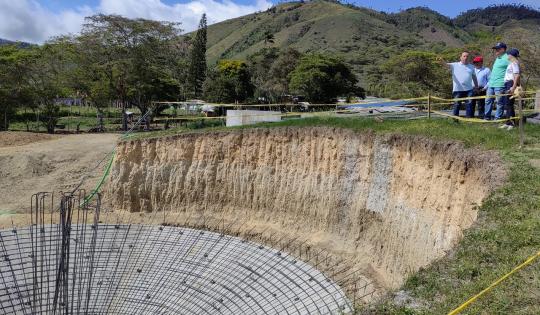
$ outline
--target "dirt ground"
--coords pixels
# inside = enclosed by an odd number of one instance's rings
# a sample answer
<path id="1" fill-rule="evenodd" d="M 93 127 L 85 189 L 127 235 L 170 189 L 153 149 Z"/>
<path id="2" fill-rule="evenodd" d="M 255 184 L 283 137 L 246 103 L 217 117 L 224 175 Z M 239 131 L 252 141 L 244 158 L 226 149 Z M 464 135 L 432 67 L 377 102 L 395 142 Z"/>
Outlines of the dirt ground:
<path id="1" fill-rule="evenodd" d="M 0 148 L 15 146 L 19 146 L 28 144 L 32 143 L 41 142 L 49 140 L 58 139 L 62 137 L 62 135 L 54 135 L 41 133 L 21 132 L 13 132 L 7 131 L 9 132 L 0 132 Z"/>
<path id="2" fill-rule="evenodd" d="M 52 191 L 56 192 L 70 190 L 79 183 L 84 176 L 88 175 L 84 182 L 82 187 L 88 190 L 93 188 L 103 171 L 106 161 L 102 162 L 100 166 L 94 169 L 100 160 L 106 158 L 107 154 L 114 148 L 118 135 L 112 134 L 51 135 L 20 132 L 0 132 L 0 214 L 8 212 L 26 212 L 30 206 L 30 199 L 32 194 L 43 191 Z"/>

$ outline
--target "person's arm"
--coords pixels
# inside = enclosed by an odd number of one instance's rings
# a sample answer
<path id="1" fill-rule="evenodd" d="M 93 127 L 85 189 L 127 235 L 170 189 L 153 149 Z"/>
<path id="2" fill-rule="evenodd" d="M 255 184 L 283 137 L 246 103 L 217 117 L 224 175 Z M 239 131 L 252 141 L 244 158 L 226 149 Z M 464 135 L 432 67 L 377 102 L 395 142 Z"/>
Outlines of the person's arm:
<path id="1" fill-rule="evenodd" d="M 514 76 L 513 85 L 510 90 L 510 93 L 513 93 L 515 89 L 516 89 L 518 85 L 519 87 L 520 79 L 520 73 L 514 73 L 513 76 Z"/>
<path id="2" fill-rule="evenodd" d="M 513 81 L 513 85 L 510 90 L 510 93 L 513 93 L 516 88 L 516 87 L 520 85 L 520 71 L 519 66 L 518 64 L 514 64 L 513 66 L 512 64 L 513 77 L 514 77 Z"/>
<path id="3" fill-rule="evenodd" d="M 474 72 L 473 70 L 472 79 L 475 87 L 474 87 L 477 91 L 479 88 L 478 81 L 475 73 Z"/>
<path id="4" fill-rule="evenodd" d="M 449 63 L 445 61 L 444 60 L 442 57 L 437 57 L 437 61 L 443 66 L 450 70 L 451 72 L 453 68 L 453 63 Z"/>
<path id="5" fill-rule="evenodd" d="M 482 90 L 485 91 L 486 91 L 489 85 L 489 81 L 491 76 L 491 70 L 488 68 L 486 68 L 487 73 L 486 77 L 487 81 L 486 85 L 484 86 Z"/>

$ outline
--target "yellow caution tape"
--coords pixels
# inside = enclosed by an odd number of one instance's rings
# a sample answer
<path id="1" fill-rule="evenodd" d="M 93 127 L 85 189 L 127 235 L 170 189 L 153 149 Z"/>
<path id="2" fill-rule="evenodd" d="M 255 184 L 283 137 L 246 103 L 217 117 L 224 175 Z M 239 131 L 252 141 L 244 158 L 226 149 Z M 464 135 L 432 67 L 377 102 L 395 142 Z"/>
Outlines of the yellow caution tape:
<path id="1" fill-rule="evenodd" d="M 328 107 L 344 106 L 374 104 L 381 104 L 399 102 L 420 101 L 424 101 L 429 99 L 446 102 L 452 102 L 470 100 L 475 100 L 492 98 L 496 98 L 504 96 L 511 96 L 514 94 L 498 94 L 494 95 L 491 95 L 456 98 L 443 98 L 435 96 L 427 96 L 414 98 L 410 98 L 378 101 L 367 101 L 365 102 L 361 101 L 357 103 L 349 104 L 306 104 L 306 106 L 313 107 L 319 107 L 330 106 Z M 266 107 L 301 106 L 298 104 L 282 104 L 278 103 L 266 104 L 229 104 L 207 103 L 203 104 L 215 107 L 234 107 L 238 108 L 249 107 Z M 152 104 L 181 104 L 185 106 L 186 102 L 168 101 L 156 101 Z M 525 91 L 524 94 L 536 94 L 536 91 Z M 522 100 L 531 100 L 536 98 L 534 97 L 527 98 L 522 98 Z"/>
<path id="2" fill-rule="evenodd" d="M 486 120 L 454 116 L 443 112 L 433 110 L 433 107 L 438 107 L 453 104 L 458 101 L 475 100 L 494 98 L 505 96 L 512 96 L 512 94 L 499 94 L 497 95 L 476 96 L 470 97 L 449 99 L 433 96 L 402 99 L 381 101 L 360 102 L 353 104 L 310 104 L 306 106 L 315 107 L 329 106 L 333 107 L 358 105 L 381 104 L 398 102 L 430 101 L 437 101 L 430 104 L 431 108 L 431 112 L 462 121 L 482 123 L 494 123 L 505 122 L 514 119 L 518 119 L 518 117 L 514 117 L 506 119 L 490 120 Z M 241 117 L 256 117 L 273 116 L 288 117 L 301 115 L 306 116 L 310 116 L 325 115 L 335 113 L 355 113 L 356 109 L 336 109 L 336 110 L 317 112 L 299 112 L 277 113 L 270 113 L 247 115 Z M 226 104 L 204 103 L 207 105 L 218 107 L 233 107 L 237 108 L 256 107 L 277 107 L 298 106 L 298 104 L 256 104 L 252 105 L 244 104 Z M 172 121 L 177 120 L 202 120 L 223 119 L 227 118 L 222 116 L 210 117 L 187 116 L 176 118 L 159 119 L 155 121 L 161 121 L 168 120 Z M 426 110 L 426 102 L 422 103 L 399 105 L 401 107 L 421 107 Z M 152 103 L 156 104 L 186 104 L 186 102 L 171 102 L 161 101 Z M 535 97 L 529 97 L 527 98 L 521 98 L 522 101 L 535 99 Z M 526 91 L 525 94 L 532 94 L 537 93 L 536 91 Z"/>
<path id="3" fill-rule="evenodd" d="M 250 115 L 238 116 L 243 118 L 252 117 L 257 117 L 278 116 L 282 117 L 301 116 L 313 116 L 333 114 L 337 114 L 358 113 L 358 109 L 345 109 L 341 110 L 337 110 L 316 112 L 291 112 L 283 113 L 279 112 L 275 113 L 266 113 L 254 114 Z M 181 120 L 204 120 L 221 119 L 225 119 L 229 117 L 225 116 L 217 116 L 213 117 L 197 116 L 185 116 L 183 117 L 172 118 L 158 119 L 154 119 L 154 121 L 163 121 L 170 120 L 168 121 Z M 365 110 L 376 109 L 379 107 L 374 107 L 372 108 L 359 108 Z M 422 104 L 410 104 L 409 106 L 414 106 L 416 107 Z"/>
<path id="4" fill-rule="evenodd" d="M 436 100 L 445 101 L 453 101 L 451 102 L 470 100 L 475 100 L 492 98 L 496 98 L 506 96 L 510 96 L 514 94 L 497 94 L 495 95 L 491 95 L 467 97 L 459 98 L 453 98 L 449 99 L 436 97 L 432 96 L 431 98 Z"/>
<path id="5" fill-rule="evenodd" d="M 503 276 L 494 282 L 486 288 L 477 294 L 472 297 L 457 308 L 448 313 L 448 315 L 455 315 L 460 313 L 472 303 L 480 297 L 491 290 L 507 278 L 521 269 L 530 264 L 536 259 L 540 256 L 540 250 L 536 254 L 530 257 L 525 261 Z"/>

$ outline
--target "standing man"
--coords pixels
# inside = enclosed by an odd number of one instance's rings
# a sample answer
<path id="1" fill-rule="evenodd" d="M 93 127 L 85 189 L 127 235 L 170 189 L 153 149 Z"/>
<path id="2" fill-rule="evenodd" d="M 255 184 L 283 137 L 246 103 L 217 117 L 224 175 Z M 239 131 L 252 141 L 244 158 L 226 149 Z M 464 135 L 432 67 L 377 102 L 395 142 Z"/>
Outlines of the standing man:
<path id="1" fill-rule="evenodd" d="M 509 64 L 508 57 L 506 53 L 507 47 L 505 43 L 500 42 L 492 47 L 496 55 L 496 59 L 493 65 L 488 85 L 487 96 L 496 96 L 497 106 L 496 108 L 495 119 L 502 119 L 505 103 L 507 98 L 499 95 L 505 93 L 505 74 Z M 486 101 L 484 119 L 489 120 L 492 118 L 493 103 L 495 102 L 495 98 L 487 98 Z"/>
<path id="2" fill-rule="evenodd" d="M 520 77 L 521 79 L 519 56 L 520 58 L 519 50 L 515 49 L 510 49 L 507 53 L 509 61 L 509 64 L 505 74 L 505 93 L 509 94 L 513 94 L 517 87 L 520 86 Z M 506 113 L 505 118 L 511 118 L 515 117 L 514 98 L 510 98 L 510 96 L 506 96 L 505 107 Z M 513 128 L 516 122 L 512 120 L 508 120 L 506 124 L 500 127 L 510 130 Z"/>
<path id="3" fill-rule="evenodd" d="M 486 93 L 491 72 L 489 68 L 483 66 L 483 56 L 478 56 L 473 59 L 473 64 L 475 68 L 475 73 L 478 83 L 479 87 L 474 96 L 486 96 Z M 474 99 L 471 106 L 472 112 L 467 114 L 467 116 L 474 116 L 475 109 L 477 103 L 478 105 L 478 118 L 483 120 L 485 109 L 485 99 Z"/>
<path id="4" fill-rule="evenodd" d="M 453 91 L 452 95 L 454 99 L 459 98 L 472 97 L 475 91 L 478 87 L 477 79 L 475 74 L 475 70 L 473 66 L 469 64 L 469 51 L 463 51 L 460 57 L 460 62 L 446 63 L 452 72 L 453 84 Z M 454 101 L 453 114 L 455 116 L 459 116 L 459 112 L 462 101 Z M 470 100 L 465 100 L 466 108 L 466 115 L 471 112 L 474 113 L 474 111 L 471 111 L 472 101 Z"/>

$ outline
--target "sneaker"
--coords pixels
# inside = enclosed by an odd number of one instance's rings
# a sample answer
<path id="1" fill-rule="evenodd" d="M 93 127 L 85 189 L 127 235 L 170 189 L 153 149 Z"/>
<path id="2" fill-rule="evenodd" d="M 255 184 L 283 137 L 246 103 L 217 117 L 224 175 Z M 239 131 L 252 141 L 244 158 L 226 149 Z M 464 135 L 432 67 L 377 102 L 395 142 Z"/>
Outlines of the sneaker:
<path id="1" fill-rule="evenodd" d="M 502 129 L 506 129 L 508 125 L 504 124 L 501 125 L 497 128 Z"/>
<path id="2" fill-rule="evenodd" d="M 506 125 L 506 130 L 511 130 L 515 127 L 513 125 Z"/>

